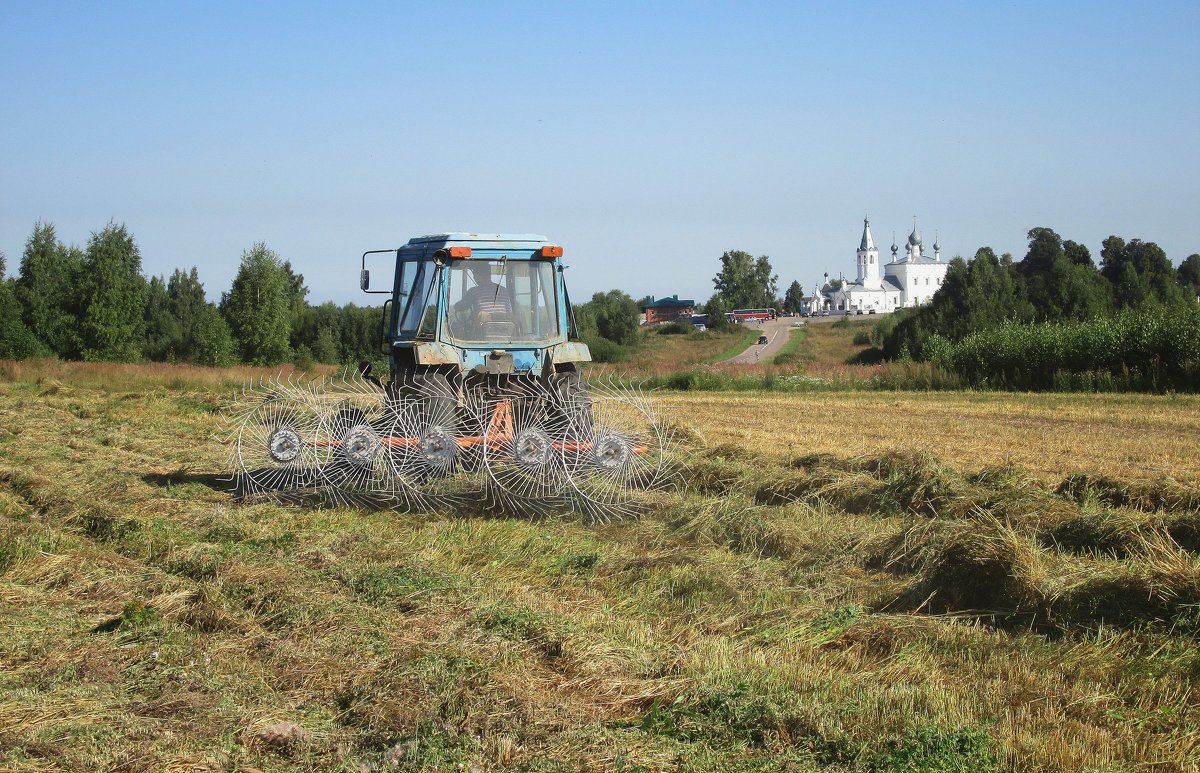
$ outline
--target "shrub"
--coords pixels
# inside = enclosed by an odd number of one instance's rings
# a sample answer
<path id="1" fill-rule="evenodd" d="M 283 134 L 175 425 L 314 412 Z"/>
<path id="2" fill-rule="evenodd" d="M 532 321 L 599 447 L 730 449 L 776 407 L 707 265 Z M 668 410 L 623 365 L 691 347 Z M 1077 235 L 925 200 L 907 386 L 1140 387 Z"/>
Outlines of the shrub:
<path id="1" fill-rule="evenodd" d="M 997 386 L 1022 389 L 1107 391 L 1114 388 L 1149 391 L 1195 391 L 1200 388 L 1200 309 L 1185 307 L 1144 307 L 1125 311 L 1115 317 L 1102 317 L 1080 322 L 1028 324 L 1010 323 L 970 335 L 954 344 L 938 336 L 930 337 L 923 353 L 934 362 L 962 376 L 971 386 Z"/>
<path id="2" fill-rule="evenodd" d="M 693 326 L 689 323 L 681 320 L 677 320 L 668 324 L 659 326 L 656 328 L 655 332 L 660 335 L 674 335 L 687 334 L 692 332 Z"/>
<path id="3" fill-rule="evenodd" d="M 773 360 L 773 364 L 783 366 L 796 366 L 803 365 L 814 358 L 810 355 L 804 355 L 795 351 L 782 353 L 776 356 Z"/>
<path id="4" fill-rule="evenodd" d="M 310 349 L 307 345 L 301 344 L 295 351 L 292 363 L 297 369 L 307 372 L 311 371 L 315 365 L 315 361 Z"/>
<path id="5" fill-rule="evenodd" d="M 584 342 L 588 345 L 593 363 L 616 363 L 628 359 L 629 353 L 626 347 L 602 337 L 587 338 Z"/>

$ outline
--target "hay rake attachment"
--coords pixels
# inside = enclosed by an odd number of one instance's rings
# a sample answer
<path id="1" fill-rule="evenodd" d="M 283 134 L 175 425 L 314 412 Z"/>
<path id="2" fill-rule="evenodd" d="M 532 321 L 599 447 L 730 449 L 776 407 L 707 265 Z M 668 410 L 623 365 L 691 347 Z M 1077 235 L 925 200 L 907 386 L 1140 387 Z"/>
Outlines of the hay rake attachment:
<path id="1" fill-rule="evenodd" d="M 645 492 L 676 487 L 674 468 L 675 437 L 671 423 L 644 391 L 615 381 L 574 382 L 552 385 L 540 380 L 510 377 L 455 388 L 443 375 L 413 375 L 385 390 L 360 376 L 309 384 L 287 379 L 263 380 L 245 389 L 229 410 L 234 488 L 241 496 L 289 502 L 319 500 L 341 505 L 364 505 L 420 510 L 472 507 L 523 515 L 539 515 L 558 510 L 573 510 L 600 521 L 634 515 L 645 505 Z"/>

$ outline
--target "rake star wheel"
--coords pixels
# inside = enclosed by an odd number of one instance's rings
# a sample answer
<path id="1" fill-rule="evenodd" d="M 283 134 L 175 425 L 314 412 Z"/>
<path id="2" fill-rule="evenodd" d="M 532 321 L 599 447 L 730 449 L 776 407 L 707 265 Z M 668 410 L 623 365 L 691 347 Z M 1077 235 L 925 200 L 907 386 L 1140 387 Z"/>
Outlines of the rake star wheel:
<path id="1" fill-rule="evenodd" d="M 589 383 L 586 390 L 575 390 L 570 394 L 567 412 L 571 419 L 564 455 L 576 507 L 595 521 L 636 515 L 642 508 L 643 492 L 671 487 L 675 484 L 673 457 L 675 439 L 669 423 L 659 407 L 641 390 L 612 381 Z"/>
<path id="2" fill-rule="evenodd" d="M 400 495 L 386 459 L 385 438 L 391 421 L 383 392 L 373 384 L 361 379 L 347 379 L 324 386 L 319 392 L 323 418 L 313 442 L 324 451 L 325 463 L 321 470 L 325 495 L 336 504 L 352 504 L 363 502 L 388 506 Z"/>
<path id="3" fill-rule="evenodd" d="M 543 515 L 554 509 L 562 509 L 568 504 L 569 478 L 562 453 L 568 425 L 561 396 L 537 381 L 513 383 L 490 394 L 483 402 L 488 421 L 482 446 L 489 498 L 499 509 L 530 515 Z"/>
<path id="4" fill-rule="evenodd" d="M 234 436 L 232 445 L 234 489 L 244 496 L 266 496 L 284 499 L 296 497 L 321 486 L 321 470 L 325 463 L 325 455 L 315 442 L 323 416 L 312 391 L 294 382 L 281 380 L 262 380 L 245 389 L 236 408 L 226 416 Z"/>
<path id="5" fill-rule="evenodd" d="M 401 483 L 411 508 L 426 510 L 457 507 L 469 498 L 477 498 L 482 490 L 478 472 L 481 452 L 472 441 L 481 433 L 478 411 L 472 409 L 471 396 L 458 393 L 443 376 L 432 374 L 411 376 L 403 381 L 395 391 L 386 443 L 388 447 L 387 459 L 393 476 Z"/>

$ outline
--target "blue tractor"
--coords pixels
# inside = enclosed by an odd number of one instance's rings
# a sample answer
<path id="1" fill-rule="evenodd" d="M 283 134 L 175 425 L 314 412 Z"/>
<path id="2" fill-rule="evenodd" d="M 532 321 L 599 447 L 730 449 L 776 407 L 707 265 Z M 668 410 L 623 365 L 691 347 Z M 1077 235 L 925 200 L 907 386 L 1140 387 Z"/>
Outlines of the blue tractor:
<path id="1" fill-rule="evenodd" d="M 386 294 L 381 340 L 390 361 L 390 379 L 375 378 L 365 362 L 358 377 L 318 385 L 276 381 L 248 389 L 232 412 L 237 483 L 243 491 L 278 497 L 319 494 L 344 503 L 366 497 L 412 508 L 430 509 L 482 501 L 507 512 L 541 512 L 547 508 L 572 507 L 594 518 L 618 517 L 636 510 L 641 492 L 673 481 L 669 454 L 675 434 L 656 406 L 634 387 L 621 381 L 585 383 L 579 368 L 591 359 L 587 346 L 578 341 L 564 277 L 563 248 L 535 235 L 449 233 L 414 238 L 398 249 L 364 252 L 360 282 L 364 292 Z M 373 288 L 367 260 L 382 253 L 396 256 L 391 288 Z"/>
<path id="2" fill-rule="evenodd" d="M 575 388 L 580 382 L 580 365 L 591 360 L 587 346 L 575 340 L 578 336 L 564 279 L 563 248 L 538 235 L 446 233 L 412 238 L 397 250 L 372 250 L 363 254 L 360 284 L 365 292 L 391 295 L 385 304 L 383 342 L 390 364 L 389 390 L 395 391 L 416 380 L 443 379 L 454 392 L 464 393 L 479 384 L 508 382 L 513 378 L 535 380 L 553 389 Z M 395 254 L 394 278 L 390 289 L 372 289 L 367 262 L 370 255 Z"/>

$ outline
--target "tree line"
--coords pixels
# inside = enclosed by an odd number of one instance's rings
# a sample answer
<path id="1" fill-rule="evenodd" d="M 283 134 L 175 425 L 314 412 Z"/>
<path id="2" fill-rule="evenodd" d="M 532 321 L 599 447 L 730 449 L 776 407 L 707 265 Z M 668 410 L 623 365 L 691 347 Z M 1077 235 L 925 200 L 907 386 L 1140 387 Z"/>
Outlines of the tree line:
<path id="1" fill-rule="evenodd" d="M 111 223 L 91 235 L 85 248 L 62 244 L 52 224 L 38 222 L 27 241 L 15 279 L 5 279 L 5 256 L 0 253 L 0 358 L 55 357 L 65 359 L 114 362 L 165 361 L 221 366 L 243 363 L 266 366 L 284 363 L 352 363 L 376 357 L 381 311 L 377 308 L 325 303 L 315 307 L 308 304 L 304 277 L 261 242 L 244 251 L 234 282 L 216 304 L 208 301 L 196 267 L 175 270 L 170 276 L 145 277 L 137 241 L 123 224 Z"/>
<path id="2" fill-rule="evenodd" d="M 209 302 L 197 268 L 177 269 L 169 276 L 144 276 L 139 245 L 123 224 L 110 223 L 91 236 L 85 248 L 64 245 L 57 237 L 53 224 L 38 222 L 26 243 L 15 280 L 4 280 L 5 258 L 0 253 L 0 358 L 53 357 L 76 360 L 131 362 L 150 360 L 224 366 L 240 363 L 269 366 L 287 362 L 353 363 L 378 357 L 380 310 L 376 307 L 309 305 L 303 276 L 264 244 L 256 243 L 243 253 L 233 284 L 216 303 Z M 639 302 L 617 289 L 595 293 L 590 300 L 573 307 L 579 337 L 589 344 L 596 362 L 622 360 L 640 341 Z M 724 254 L 714 282 L 717 291 L 701 309 L 711 313 L 710 327 L 719 331 L 727 325 L 724 313 L 735 308 L 780 306 L 776 279 L 768 257 L 733 250 Z"/>
<path id="3" fill-rule="evenodd" d="M 1085 246 L 1063 238 L 1050 228 L 1030 229 L 1027 254 L 1019 261 L 983 246 L 970 260 L 952 258 L 942 285 L 926 307 L 902 310 L 879 321 L 875 332 L 885 358 L 893 360 L 932 360 L 958 373 L 973 384 L 1033 388 L 1098 385 L 1119 388 L 1196 388 L 1200 359 L 1200 254 L 1189 255 L 1177 268 L 1155 242 L 1109 236 L 1103 243 L 1098 264 Z"/>
<path id="4" fill-rule="evenodd" d="M 793 280 L 780 297 L 778 276 L 774 272 L 768 255 L 754 256 L 747 252 L 737 250 L 725 252 L 720 259 L 720 268 L 713 280 L 715 292 L 704 306 L 705 313 L 709 315 L 708 327 L 713 328 L 715 320 L 717 329 L 726 324 L 724 314 L 735 309 L 746 308 L 773 308 L 798 315 L 803 310 L 805 293 L 800 281 Z M 841 285 L 841 280 L 835 279 L 829 282 L 835 289 Z"/>
<path id="5" fill-rule="evenodd" d="M 696 310 L 707 315 L 706 327 L 719 332 L 733 325 L 727 321 L 727 312 L 742 308 L 785 308 L 784 300 L 778 298 L 778 276 L 774 273 L 768 255 L 755 257 L 749 252 L 736 250 L 725 252 L 720 259 L 720 267 L 713 279 L 715 291 L 708 301 L 699 305 Z M 651 295 L 636 301 L 624 291 L 614 290 L 595 293 L 590 300 L 574 306 L 574 314 L 580 338 L 589 345 L 594 362 L 612 362 L 624 359 L 640 340 L 639 312 L 656 299 Z M 656 327 L 656 333 L 686 333 L 691 331 L 690 322 Z M 800 292 L 798 283 L 792 282 L 796 292 Z"/>

